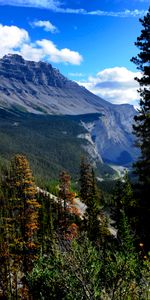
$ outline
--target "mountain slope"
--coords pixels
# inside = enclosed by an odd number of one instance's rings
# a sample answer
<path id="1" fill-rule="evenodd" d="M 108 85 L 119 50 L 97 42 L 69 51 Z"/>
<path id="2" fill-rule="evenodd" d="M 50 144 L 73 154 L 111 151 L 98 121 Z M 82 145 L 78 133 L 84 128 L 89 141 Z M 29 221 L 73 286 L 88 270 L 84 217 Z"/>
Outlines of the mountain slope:
<path id="1" fill-rule="evenodd" d="M 82 133 L 81 139 L 90 140 L 95 148 L 100 160 L 121 164 L 129 164 L 134 160 L 137 154 L 136 150 L 133 146 L 134 142 L 134 138 L 132 132 L 132 128 L 133 118 L 136 112 L 133 106 L 127 104 L 121 105 L 114 105 L 93 94 L 76 83 L 69 80 L 61 74 L 48 63 L 27 61 L 18 55 L 6 55 L 0 61 L 0 107 L 4 109 L 17 111 L 28 112 L 41 115 L 41 114 L 60 115 L 78 115 L 87 114 L 86 120 L 81 120 L 81 124 L 86 131 L 85 135 Z M 87 116 L 92 113 L 99 113 L 101 117 L 90 120 L 92 119 Z M 89 147 L 85 147 L 86 151 L 90 152 Z"/>
<path id="2" fill-rule="evenodd" d="M 83 134 L 88 134 L 87 130 L 81 126 L 81 119 L 85 120 L 87 117 L 96 119 L 99 115 L 94 115 L 70 116 L 39 115 L 28 113 L 22 113 L 0 109 L 0 156 L 4 159 L 10 160 L 11 156 L 20 153 L 27 155 L 33 170 L 37 178 L 46 178 L 44 179 L 58 178 L 59 172 L 65 169 L 75 178 L 79 171 L 79 170 L 81 156 L 88 154 L 84 150 L 85 148 L 89 150 L 91 159 L 97 168 L 100 176 L 105 177 L 111 176 L 115 173 L 110 167 L 100 162 L 101 160 L 100 156 L 96 153 L 95 145 L 85 139 L 78 137 Z"/>

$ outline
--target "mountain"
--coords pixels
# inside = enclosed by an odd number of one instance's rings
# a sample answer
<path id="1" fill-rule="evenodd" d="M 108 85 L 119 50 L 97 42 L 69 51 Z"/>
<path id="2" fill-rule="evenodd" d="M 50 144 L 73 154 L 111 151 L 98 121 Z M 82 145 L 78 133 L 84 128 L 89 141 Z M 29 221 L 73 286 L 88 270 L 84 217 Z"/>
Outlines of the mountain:
<path id="1" fill-rule="evenodd" d="M 112 104 L 93 94 L 83 87 L 65 77 L 56 69 L 49 64 L 44 62 L 25 61 L 20 55 L 14 54 L 9 54 L 0 59 L 0 108 L 9 111 L 36 114 L 40 119 L 41 115 L 50 115 L 57 116 L 62 115 L 83 116 L 77 118 L 79 126 L 86 131 L 78 133 L 78 140 L 86 143 L 81 147 L 91 155 L 95 155 L 100 162 L 106 162 L 127 165 L 131 163 L 137 155 L 136 150 L 133 146 L 134 140 L 132 129 L 133 118 L 136 113 L 134 107 L 128 104 L 118 105 Z"/>

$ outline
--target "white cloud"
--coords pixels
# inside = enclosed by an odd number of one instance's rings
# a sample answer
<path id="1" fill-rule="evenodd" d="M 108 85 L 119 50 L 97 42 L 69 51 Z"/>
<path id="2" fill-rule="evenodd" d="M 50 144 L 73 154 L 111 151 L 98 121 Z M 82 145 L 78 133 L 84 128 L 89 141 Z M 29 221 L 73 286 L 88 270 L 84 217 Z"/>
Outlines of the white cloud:
<path id="1" fill-rule="evenodd" d="M 36 41 L 36 45 L 40 47 L 42 49 L 43 55 L 43 56 L 47 56 L 47 59 L 53 62 L 57 63 L 62 62 L 78 65 L 82 62 L 83 58 L 82 57 L 78 52 L 70 50 L 71 49 L 65 48 L 59 50 L 53 42 L 49 40 L 44 39 L 42 40 Z"/>
<path id="2" fill-rule="evenodd" d="M 3 26 L 1 23 L 0 26 L 0 55 L 1 57 L 7 53 L 11 52 L 12 50 L 16 50 L 17 48 L 21 48 L 22 46 L 25 42 L 29 42 L 29 36 L 27 31 L 23 29 L 19 28 L 15 26 Z"/>
<path id="3" fill-rule="evenodd" d="M 69 73 L 68 76 L 75 77 L 83 77 L 85 75 L 82 73 Z"/>
<path id="4" fill-rule="evenodd" d="M 24 59 L 34 61 L 39 61 L 43 59 L 44 58 L 44 54 L 42 49 L 41 48 L 37 48 L 35 44 L 35 47 L 34 44 L 24 44 L 21 48 L 19 52 L 17 53 L 24 57 Z"/>
<path id="5" fill-rule="evenodd" d="M 146 10 L 142 10 L 134 9 L 136 10 L 131 10 L 125 9 L 127 10 L 115 12 L 113 11 L 108 11 L 110 12 L 106 11 L 97 10 L 95 11 L 87 12 L 87 14 L 92 15 L 114 17 L 141 17 L 146 14 L 147 11 Z"/>
<path id="6" fill-rule="evenodd" d="M 77 9 L 67 8 L 62 7 L 62 1 L 56 0 L 0 0 L 0 5 L 6 5 L 17 6 L 28 7 L 43 8 L 52 10 L 60 13 L 75 14 L 86 15 L 90 15 L 118 17 L 141 17 L 146 14 L 147 11 L 145 10 L 137 10 L 139 9 L 129 10 L 127 9 L 123 11 L 104 11 L 100 10 L 92 11 L 88 11 L 82 8 Z M 148 0 L 138 0 L 141 2 L 145 2 Z"/>
<path id="7" fill-rule="evenodd" d="M 88 11 L 84 9 L 80 8 L 81 9 L 74 9 L 66 8 L 56 7 L 56 12 L 72 14 L 89 15 L 101 16 L 114 17 L 122 17 L 120 18 L 129 17 L 140 17 L 144 16 L 147 12 L 146 10 L 139 10 L 137 9 L 133 10 L 129 10 L 127 9 L 123 11 L 101 11 L 103 10 Z"/>
<path id="8" fill-rule="evenodd" d="M 138 72 L 133 72 L 124 67 L 113 67 L 115 68 L 111 68 L 105 69 L 97 73 L 98 74 L 94 77 L 89 77 L 87 82 L 77 82 L 81 85 L 85 87 L 95 94 L 115 104 L 129 103 L 134 105 L 137 101 L 138 101 L 139 97 L 137 90 L 139 88 L 138 84 L 134 79 L 135 77 L 139 77 L 142 75 Z"/>
<path id="9" fill-rule="evenodd" d="M 30 41 L 29 36 L 27 31 L 18 27 L 14 26 L 4 26 L 0 24 L 0 57 L 2 57 L 6 54 L 11 53 L 17 53 L 22 55 L 25 59 L 37 61 L 42 60 L 46 60 L 50 62 L 62 63 L 60 62 L 78 65 L 81 63 L 83 59 L 81 55 L 76 51 L 71 50 L 67 48 L 59 49 L 57 47 L 52 41 L 46 39 L 40 40 L 38 40 L 33 43 Z"/>
<path id="10" fill-rule="evenodd" d="M 53 33 L 59 32 L 58 31 L 57 27 L 53 25 L 50 21 L 46 21 L 38 20 L 40 21 L 35 21 L 30 24 L 35 27 L 40 27 L 45 29 L 43 30 Z"/>
<path id="11" fill-rule="evenodd" d="M 0 0 L 0 5 L 6 5 L 17 6 L 28 7 L 43 8 L 55 10 L 60 4 L 58 0 Z"/>

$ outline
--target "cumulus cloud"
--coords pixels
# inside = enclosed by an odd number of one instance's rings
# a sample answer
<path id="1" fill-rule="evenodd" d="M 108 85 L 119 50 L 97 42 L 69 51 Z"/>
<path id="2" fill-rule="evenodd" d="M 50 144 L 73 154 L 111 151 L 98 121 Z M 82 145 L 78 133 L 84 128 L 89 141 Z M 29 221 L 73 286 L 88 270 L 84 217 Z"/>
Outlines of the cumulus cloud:
<path id="1" fill-rule="evenodd" d="M 34 27 L 40 27 L 44 29 L 45 31 L 53 33 L 57 33 L 58 31 L 57 27 L 53 25 L 50 21 L 46 21 L 38 20 L 40 21 L 35 21 L 30 24 Z"/>
<path id="2" fill-rule="evenodd" d="M 105 69 L 97 73 L 95 77 L 90 76 L 87 81 L 88 82 L 77 82 L 80 84 L 99 96 L 115 104 L 129 103 L 134 105 L 138 103 L 137 102 L 139 98 L 139 96 L 137 92 L 138 86 L 139 88 L 138 84 L 134 79 L 135 77 L 139 77 L 141 76 L 140 72 L 133 72 L 124 67 L 113 67 L 115 68 L 111 68 Z"/>
<path id="3" fill-rule="evenodd" d="M 19 48 L 21 48 L 24 43 L 29 42 L 29 36 L 27 31 L 23 29 L 19 28 L 15 26 L 3 26 L 1 23 L 0 25 L 0 42 L 1 40 L 0 47 L 0 53 L 1 57 L 7 53 L 11 52 L 13 48 L 13 50 L 15 50 Z"/>
<path id="4" fill-rule="evenodd" d="M 63 62 L 78 65 L 80 64 L 83 58 L 82 57 L 78 52 L 70 50 L 71 49 L 65 48 L 59 50 L 53 42 L 49 40 L 43 39 L 41 40 L 36 41 L 36 45 L 40 47 L 41 50 L 42 48 L 43 55 L 48 57 L 47 58 L 51 61 L 56 63 Z"/>
<path id="5" fill-rule="evenodd" d="M 66 63 L 77 65 L 81 63 L 83 59 L 81 55 L 76 51 L 71 50 L 67 48 L 59 49 L 57 47 L 51 40 L 44 39 L 40 40 L 38 40 L 33 43 L 30 40 L 29 36 L 27 31 L 18 27 L 14 26 L 4 26 L 0 23 L 0 41 L 1 39 L 0 48 L 0 57 L 2 57 L 6 54 L 11 53 L 17 53 L 22 55 L 25 59 L 37 61 L 42 60 L 46 60 L 50 62 L 61 63 L 61 62 Z"/>

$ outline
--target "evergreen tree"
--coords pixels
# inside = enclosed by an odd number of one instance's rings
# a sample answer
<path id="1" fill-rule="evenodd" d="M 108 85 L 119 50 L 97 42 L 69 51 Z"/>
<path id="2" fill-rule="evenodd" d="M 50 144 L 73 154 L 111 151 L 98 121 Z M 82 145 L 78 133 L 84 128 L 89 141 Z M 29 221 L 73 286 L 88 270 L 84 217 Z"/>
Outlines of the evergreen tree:
<path id="1" fill-rule="evenodd" d="M 95 241 L 98 239 L 100 239 L 100 226 L 101 226 L 103 222 L 100 222 L 101 215 L 100 202 L 100 193 L 99 193 L 97 188 L 95 174 L 93 169 L 92 168 L 91 175 L 91 186 L 89 194 L 86 205 L 87 205 L 86 214 L 87 222 L 87 226 L 88 238 L 89 236 L 90 240 Z"/>
<path id="2" fill-rule="evenodd" d="M 126 173 L 122 180 L 118 180 L 115 187 L 113 195 L 113 200 L 112 202 L 114 207 L 116 207 L 117 218 L 119 218 L 119 216 L 120 210 L 124 210 L 127 215 L 132 217 L 133 213 L 134 215 L 135 206 L 135 202 L 133 190 L 131 183 L 128 176 L 128 173 Z"/>
<path id="3" fill-rule="evenodd" d="M 11 160 L 10 169 L 2 175 L 2 193 L 0 198 L 1 200 L 0 227 L 0 257 L 2 274 L 2 278 L 0 278 L 4 291 L 3 296 L 7 295 L 7 299 L 18 299 L 18 295 L 22 295 L 22 300 L 26 293 L 26 284 L 22 280 L 23 286 L 20 292 L 19 291 L 18 283 L 26 272 L 26 271 L 31 269 L 37 250 L 37 240 L 38 218 L 38 211 L 39 205 L 35 198 L 36 194 L 36 189 L 28 161 L 24 155 L 17 155 Z"/>
<path id="4" fill-rule="evenodd" d="M 69 205 L 69 201 L 71 197 L 70 184 L 71 186 L 70 176 L 67 172 L 63 171 L 62 171 L 59 176 L 59 195 L 60 199 L 63 199 L 64 203 L 64 213 L 66 216 L 67 210 L 67 206 Z"/>
<path id="5" fill-rule="evenodd" d="M 12 294 L 12 285 L 11 274 L 12 272 L 10 267 L 12 259 L 12 254 L 10 250 L 10 242 L 13 241 L 14 235 L 12 223 L 12 220 L 10 206 L 8 200 L 5 196 L 1 190 L 0 192 L 0 297 L 1 295 L 3 299 L 10 299 L 10 298 Z"/>
<path id="6" fill-rule="evenodd" d="M 16 155 L 11 161 L 9 179 L 8 177 L 9 189 L 9 201 L 11 204 L 11 209 L 12 213 L 15 236 L 13 244 L 14 246 L 14 252 L 20 254 L 14 258 L 19 260 L 15 262 L 23 272 L 24 274 L 28 271 L 31 270 L 33 262 L 36 256 L 38 247 L 37 235 L 37 231 L 39 226 L 38 219 L 38 210 L 40 206 L 36 199 L 36 188 L 30 167 L 28 161 L 24 155 Z"/>
<path id="7" fill-rule="evenodd" d="M 118 229 L 117 236 L 121 244 L 121 248 L 123 248 L 124 253 L 129 254 L 130 256 L 130 252 L 131 252 L 136 249 L 134 249 L 133 237 L 131 231 L 128 218 L 127 217 L 125 214 L 124 210 L 123 209 L 120 213 L 120 219 L 118 223 Z"/>
<path id="8" fill-rule="evenodd" d="M 60 173 L 59 180 L 59 208 L 58 206 L 59 212 L 59 221 L 58 219 L 59 226 L 59 230 L 66 232 L 65 238 L 66 237 L 67 239 L 71 239 L 71 236 L 74 236 L 73 232 L 75 229 L 75 236 L 77 232 L 75 228 L 77 226 L 74 223 L 74 221 L 71 225 L 71 219 L 72 219 L 76 220 L 76 216 L 77 218 L 80 214 L 80 212 L 79 210 L 75 205 L 74 197 L 75 199 L 75 193 L 71 191 L 71 178 L 69 174 L 65 171 L 64 171 Z M 74 215 L 75 219 L 73 217 Z M 72 218 L 71 217 L 72 214 Z"/>
<path id="9" fill-rule="evenodd" d="M 54 236 L 54 223 L 56 220 L 57 213 L 55 212 L 54 214 L 54 204 L 55 206 L 55 211 L 57 206 L 49 196 L 45 194 L 45 195 L 41 192 L 39 192 L 38 197 L 38 202 L 40 203 L 41 207 L 39 211 L 39 224 L 38 237 L 38 241 L 40 244 L 41 252 L 42 254 L 50 252 L 52 247 Z"/>
<path id="10" fill-rule="evenodd" d="M 150 210 L 150 203 L 149 199 L 150 191 L 150 7 L 147 13 L 144 18 L 140 20 L 142 26 L 141 35 L 137 39 L 135 44 L 139 50 L 139 54 L 130 60 L 137 65 L 137 69 L 141 71 L 142 75 L 141 77 L 136 79 L 140 86 L 139 90 L 140 98 L 140 107 L 138 115 L 135 118 L 134 131 L 137 138 L 137 145 L 140 149 L 141 155 L 135 165 L 135 170 L 138 177 L 138 189 L 139 205 L 140 221 L 139 230 L 141 227 L 140 233 L 141 237 L 146 241 L 150 240 L 150 234 L 148 228 L 149 224 Z"/>
<path id="11" fill-rule="evenodd" d="M 104 240 L 109 233 L 108 230 L 107 223 L 107 219 L 101 208 L 101 201 L 102 195 L 98 189 L 97 188 L 96 180 L 94 170 L 88 162 L 87 162 L 83 157 L 81 161 L 80 178 L 80 192 L 81 200 L 85 203 L 87 207 L 84 221 L 85 225 L 85 229 L 90 240 L 94 242 L 101 243 L 101 245 L 104 241 Z"/>
<path id="12" fill-rule="evenodd" d="M 92 181 L 91 167 L 89 162 L 83 157 L 81 158 L 80 171 L 80 197 L 82 201 L 87 205 L 88 199 L 90 196 L 91 195 Z"/>

